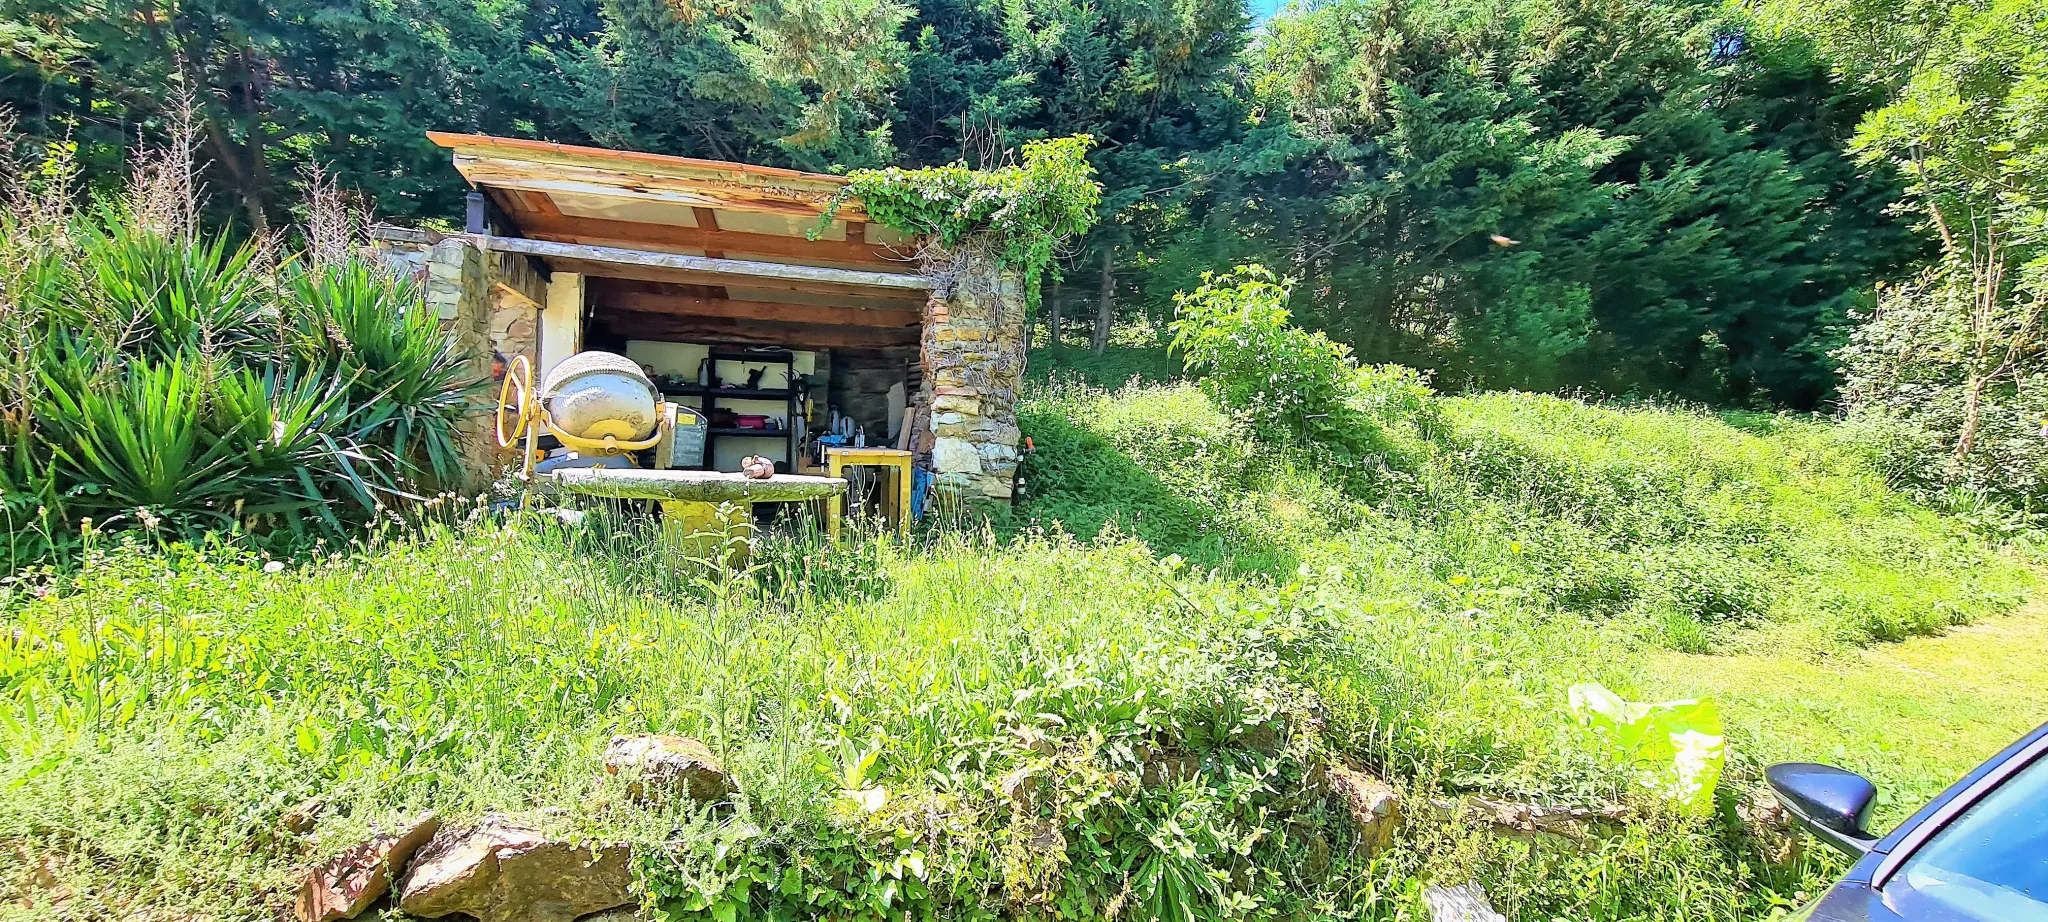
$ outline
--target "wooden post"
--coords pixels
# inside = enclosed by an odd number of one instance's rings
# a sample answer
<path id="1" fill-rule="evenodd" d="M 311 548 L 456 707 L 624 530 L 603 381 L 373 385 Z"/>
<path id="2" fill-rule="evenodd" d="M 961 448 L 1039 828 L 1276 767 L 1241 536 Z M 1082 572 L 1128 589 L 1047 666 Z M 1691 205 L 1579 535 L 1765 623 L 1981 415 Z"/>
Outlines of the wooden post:
<path id="1" fill-rule="evenodd" d="M 1091 346 L 1095 355 L 1100 356 L 1105 352 L 1110 330 L 1115 292 L 1115 282 L 1112 263 L 1113 249 L 1105 245 L 1102 255 L 1098 310 Z"/>

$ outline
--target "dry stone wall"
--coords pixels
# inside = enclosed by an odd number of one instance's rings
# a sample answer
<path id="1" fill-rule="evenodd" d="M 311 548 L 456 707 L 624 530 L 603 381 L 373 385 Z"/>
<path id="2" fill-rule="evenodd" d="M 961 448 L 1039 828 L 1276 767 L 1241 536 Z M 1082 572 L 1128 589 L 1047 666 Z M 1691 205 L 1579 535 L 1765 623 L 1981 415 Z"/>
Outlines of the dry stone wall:
<path id="1" fill-rule="evenodd" d="M 394 273 L 420 285 L 424 301 L 450 335 L 468 365 L 470 379 L 480 384 L 471 411 L 457 425 L 457 448 L 463 460 L 464 477 L 460 487 L 464 493 L 474 493 L 487 488 L 506 459 L 496 445 L 490 408 L 496 397 L 496 389 L 484 385 L 492 380 L 496 302 L 500 301 L 499 262 L 468 241 L 449 238 L 430 243 L 422 232 L 399 231 L 373 236 L 372 256 Z"/>
<path id="2" fill-rule="evenodd" d="M 918 448 L 927 452 L 938 490 L 966 500 L 1009 500 L 1018 460 L 1021 437 L 1016 418 L 1016 396 L 1024 370 L 1024 300 L 1020 275 L 1003 271 L 993 265 L 969 260 L 949 288 L 934 293 L 927 303 L 923 325 L 922 364 L 928 392 L 920 402 L 929 433 L 920 433 Z"/>

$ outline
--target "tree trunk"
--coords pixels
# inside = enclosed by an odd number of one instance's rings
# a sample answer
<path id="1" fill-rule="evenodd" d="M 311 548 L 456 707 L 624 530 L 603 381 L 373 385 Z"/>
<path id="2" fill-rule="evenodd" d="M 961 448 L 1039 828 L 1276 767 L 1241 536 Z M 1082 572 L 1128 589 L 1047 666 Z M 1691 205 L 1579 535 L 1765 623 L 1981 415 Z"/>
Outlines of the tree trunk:
<path id="1" fill-rule="evenodd" d="M 1062 345 L 1064 288 L 1062 283 L 1055 282 L 1052 288 L 1048 311 L 1049 347 L 1056 349 Z"/>
<path id="2" fill-rule="evenodd" d="M 1112 249 L 1105 247 L 1102 254 L 1102 261 L 1098 309 L 1091 345 L 1094 355 L 1099 356 L 1104 354 L 1109 336 L 1115 293 L 1115 283 L 1112 264 Z"/>
<path id="3" fill-rule="evenodd" d="M 1953 456 L 1955 461 L 1960 462 L 1964 460 L 1973 448 L 1976 435 L 1980 425 L 1982 394 L 1988 382 L 1985 375 L 1972 373 L 1967 387 L 1963 421 L 1959 431 L 1956 445 Z"/>

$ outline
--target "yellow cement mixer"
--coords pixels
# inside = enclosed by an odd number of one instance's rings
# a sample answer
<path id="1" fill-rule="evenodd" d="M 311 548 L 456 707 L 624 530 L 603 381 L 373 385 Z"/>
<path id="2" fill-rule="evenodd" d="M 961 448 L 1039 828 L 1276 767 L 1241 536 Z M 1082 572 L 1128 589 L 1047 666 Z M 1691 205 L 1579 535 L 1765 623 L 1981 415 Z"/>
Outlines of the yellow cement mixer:
<path id="1" fill-rule="evenodd" d="M 522 479 L 539 491 L 657 500 L 663 508 L 665 532 L 708 554 L 730 542 L 735 533 L 752 528 L 751 505 L 756 502 L 787 502 L 834 497 L 844 493 L 848 484 L 842 478 L 788 475 L 757 478 L 738 473 L 671 469 L 677 444 L 693 431 L 701 433 L 702 415 L 694 408 L 667 403 L 635 361 L 613 353 L 590 351 L 575 354 L 551 369 L 537 391 L 533 385 L 533 367 L 527 356 L 517 356 L 507 370 L 496 410 L 496 438 L 502 448 L 523 444 Z M 572 451 L 605 459 L 654 448 L 654 468 L 582 468 L 534 473 L 538 436 L 544 431 Z M 828 529 L 837 536 L 838 502 L 825 502 Z"/>

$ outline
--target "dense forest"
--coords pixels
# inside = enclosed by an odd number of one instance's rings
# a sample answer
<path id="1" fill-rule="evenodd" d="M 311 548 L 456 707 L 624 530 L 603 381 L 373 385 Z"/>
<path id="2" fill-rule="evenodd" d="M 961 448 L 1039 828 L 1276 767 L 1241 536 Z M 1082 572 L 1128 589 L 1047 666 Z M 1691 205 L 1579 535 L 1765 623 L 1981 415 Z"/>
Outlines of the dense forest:
<path id="1" fill-rule="evenodd" d="M 1323 0 L 1255 21 L 1236 0 L 299 0 L 5 0 L 0 98 L 37 145 L 66 145 L 86 184 L 118 185 L 129 150 L 159 141 L 190 111 L 216 221 L 249 231 L 291 224 L 306 166 L 318 164 L 391 220 L 451 219 L 465 190 L 423 129 L 474 131 L 821 170 L 1002 161 L 1028 138 L 1088 134 L 1105 190 L 1097 229 L 1061 261 L 1064 279 L 1043 302 L 1099 349 L 1110 321 L 1163 320 L 1204 272 L 1257 261 L 1295 278 L 1294 314 L 1371 360 L 1422 366 L 1445 388 L 1511 387 L 1672 396 L 1726 405 L 1809 410 L 1850 403 L 1910 417 L 1938 393 L 1946 409 L 1922 428 L 1957 460 L 1973 454 L 1977 428 L 2002 421 L 2008 436 L 2030 425 L 2043 267 L 2048 0 L 1819 0 L 1738 5 L 1702 0 Z"/>

